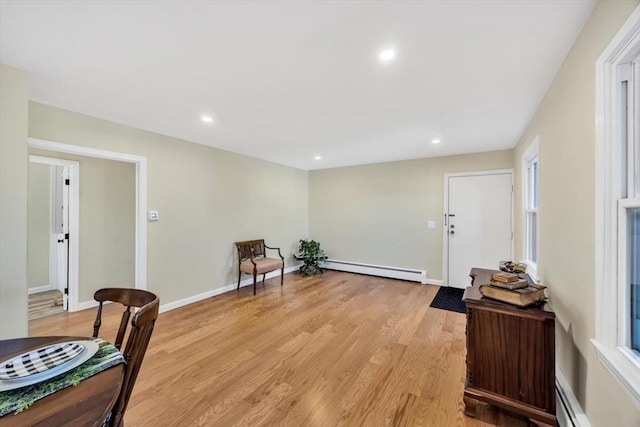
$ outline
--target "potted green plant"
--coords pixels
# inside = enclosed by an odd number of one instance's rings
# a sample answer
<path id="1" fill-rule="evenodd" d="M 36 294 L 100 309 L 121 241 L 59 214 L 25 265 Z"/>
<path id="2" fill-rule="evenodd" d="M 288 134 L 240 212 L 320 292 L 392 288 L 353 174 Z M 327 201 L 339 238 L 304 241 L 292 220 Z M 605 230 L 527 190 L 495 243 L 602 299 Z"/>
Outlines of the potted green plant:
<path id="1" fill-rule="evenodd" d="M 301 276 L 310 276 L 323 272 L 319 264 L 325 262 L 327 259 L 323 249 L 320 248 L 320 243 L 313 240 L 299 240 L 299 246 L 297 258 L 302 260 L 303 264 L 300 268 Z"/>

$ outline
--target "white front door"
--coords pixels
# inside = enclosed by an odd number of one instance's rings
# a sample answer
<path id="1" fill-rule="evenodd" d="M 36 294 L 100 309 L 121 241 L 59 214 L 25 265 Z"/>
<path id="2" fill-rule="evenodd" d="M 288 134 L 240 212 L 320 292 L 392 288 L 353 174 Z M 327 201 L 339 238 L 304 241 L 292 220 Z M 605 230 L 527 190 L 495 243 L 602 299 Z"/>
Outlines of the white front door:
<path id="1" fill-rule="evenodd" d="M 462 174 L 445 174 L 445 205 L 444 284 L 452 287 L 464 288 L 470 285 L 469 271 L 474 267 L 497 269 L 499 261 L 512 260 L 512 171 L 492 171 Z"/>

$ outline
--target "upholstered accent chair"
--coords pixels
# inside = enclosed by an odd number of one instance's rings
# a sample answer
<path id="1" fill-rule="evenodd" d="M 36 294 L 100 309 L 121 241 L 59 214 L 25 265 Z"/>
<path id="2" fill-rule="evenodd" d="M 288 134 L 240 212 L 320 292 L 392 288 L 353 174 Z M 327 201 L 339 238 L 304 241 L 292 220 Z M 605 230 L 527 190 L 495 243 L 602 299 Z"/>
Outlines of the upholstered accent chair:
<path id="1" fill-rule="evenodd" d="M 264 282 L 266 273 L 280 269 L 281 271 L 281 286 L 283 285 L 284 267 L 284 259 L 278 247 L 270 247 L 265 244 L 264 239 L 258 239 L 245 241 L 235 242 L 238 252 L 238 260 L 239 264 L 238 281 L 237 289 L 239 290 L 241 276 L 242 272 L 253 275 L 253 294 L 256 295 L 256 283 L 258 274 L 263 274 L 262 281 L 264 287 Z M 266 250 L 272 250 L 277 251 L 279 259 L 266 257 Z"/>

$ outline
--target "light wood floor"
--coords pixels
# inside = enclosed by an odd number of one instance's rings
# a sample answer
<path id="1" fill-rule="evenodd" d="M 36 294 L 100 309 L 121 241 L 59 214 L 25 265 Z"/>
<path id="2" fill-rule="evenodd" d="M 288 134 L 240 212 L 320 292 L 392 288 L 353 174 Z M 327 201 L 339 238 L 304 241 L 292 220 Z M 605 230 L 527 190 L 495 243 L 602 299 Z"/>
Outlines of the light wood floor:
<path id="1" fill-rule="evenodd" d="M 28 319 L 31 320 L 63 312 L 62 297 L 62 292 L 58 290 L 52 290 L 28 295 Z"/>
<path id="2" fill-rule="evenodd" d="M 305 279 L 294 273 L 286 275 L 283 289 L 279 285 L 279 278 L 268 280 L 265 290 L 259 285 L 257 296 L 247 287 L 161 314 L 125 416 L 127 426 L 335 426 L 339 425 L 386 426 L 526 426 L 524 421 L 488 407 L 479 408 L 476 420 L 464 416 L 462 399 L 465 370 L 465 315 L 428 307 L 438 287 L 354 274 L 328 271 L 323 275 Z M 56 315 L 30 322 L 30 335 L 91 335 L 95 310 Z M 114 339 L 120 312 L 114 303 L 106 307 L 102 333 L 105 339 Z"/>

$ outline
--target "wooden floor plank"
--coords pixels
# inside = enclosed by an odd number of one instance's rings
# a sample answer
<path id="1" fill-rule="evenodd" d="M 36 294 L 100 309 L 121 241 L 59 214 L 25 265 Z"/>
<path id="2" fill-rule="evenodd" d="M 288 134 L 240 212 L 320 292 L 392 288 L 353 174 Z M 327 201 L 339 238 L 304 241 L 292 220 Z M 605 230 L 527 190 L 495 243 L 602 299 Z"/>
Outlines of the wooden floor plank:
<path id="1" fill-rule="evenodd" d="M 63 312 L 62 292 L 58 290 L 51 290 L 28 295 L 28 319 L 31 320 L 41 318 Z"/>
<path id="2" fill-rule="evenodd" d="M 356 274 L 328 271 L 321 275 L 305 279 L 295 273 L 286 275 L 284 286 L 275 278 L 258 287 L 256 297 L 248 287 L 211 298 L 160 315 L 125 416 L 125 424 L 137 426 L 257 426 L 261 425 L 304 426 L 526 426 L 522 419 L 499 410 L 481 406 L 475 419 L 464 417 L 462 399 L 465 371 L 465 315 L 429 307 L 438 287 Z M 30 321 L 30 335 L 91 335 L 95 313 L 94 309 L 75 313 L 64 313 Z M 113 341 L 121 312 L 116 304 L 105 305 L 101 337 Z"/>

